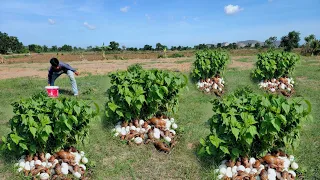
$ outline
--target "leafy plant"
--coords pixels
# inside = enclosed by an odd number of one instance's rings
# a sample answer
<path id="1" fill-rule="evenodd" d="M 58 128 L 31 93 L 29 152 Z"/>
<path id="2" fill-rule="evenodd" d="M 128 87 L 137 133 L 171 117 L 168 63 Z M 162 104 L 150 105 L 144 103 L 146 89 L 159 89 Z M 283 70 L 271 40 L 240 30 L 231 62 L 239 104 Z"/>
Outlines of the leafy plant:
<path id="1" fill-rule="evenodd" d="M 154 69 L 152 70 L 145 70 L 139 65 L 133 65 L 128 67 L 128 71 L 122 71 L 110 74 L 112 86 L 108 90 L 109 101 L 107 103 L 106 113 L 107 117 L 111 118 L 115 121 L 123 120 L 128 121 L 139 118 L 147 118 L 158 113 L 167 114 L 171 114 L 176 112 L 178 104 L 178 97 L 180 92 L 187 84 L 187 78 L 185 75 L 177 74 L 171 72 Z"/>
<path id="2" fill-rule="evenodd" d="M 6 137 L 2 137 L 3 144 L 2 145 L 2 150 L 8 150 L 18 155 L 25 154 L 33 154 L 41 152 L 53 152 L 59 148 L 66 146 L 73 145 L 79 142 L 83 142 L 88 135 L 89 131 L 89 123 L 96 118 L 99 111 L 98 107 L 95 103 L 97 109 L 95 112 L 89 104 L 81 100 L 70 99 L 65 97 L 61 97 L 56 99 L 49 98 L 46 94 L 41 93 L 33 96 L 31 98 L 25 99 L 12 103 L 13 111 L 15 114 L 9 122 L 11 126 L 11 132 Z"/>
<path id="3" fill-rule="evenodd" d="M 256 63 L 256 69 L 253 71 L 252 76 L 254 79 L 261 80 L 269 80 L 273 78 L 277 78 L 285 76 L 287 76 L 292 73 L 294 69 L 296 64 L 300 61 L 300 56 L 297 55 L 293 53 L 283 52 L 269 51 L 267 52 L 258 54 L 258 60 Z"/>
<path id="4" fill-rule="evenodd" d="M 228 61 L 229 61 L 229 56 L 225 51 L 217 50 L 201 50 L 196 52 L 196 60 L 193 64 L 194 68 L 192 71 L 192 77 L 197 81 L 201 79 L 211 78 L 217 74 L 218 74 L 222 73 L 226 66 Z"/>
<path id="5" fill-rule="evenodd" d="M 170 55 L 169 54 L 169 58 L 177 58 L 184 57 L 184 55 L 179 53 L 175 53 Z"/>
<path id="6" fill-rule="evenodd" d="M 295 148 L 299 137 L 299 131 L 301 127 L 301 122 L 312 118 L 309 114 L 311 110 L 311 105 L 309 101 L 300 98 L 292 99 L 287 99 L 281 96 L 269 95 L 259 95 L 255 94 L 248 88 L 241 88 L 232 94 L 222 99 L 215 99 L 212 101 L 214 114 L 208 121 L 210 125 L 211 134 L 204 139 L 200 139 L 201 147 L 198 154 L 203 155 L 211 155 L 217 157 L 225 158 L 234 160 L 240 156 L 245 156 L 256 157 L 264 155 L 272 150 L 287 147 Z"/>

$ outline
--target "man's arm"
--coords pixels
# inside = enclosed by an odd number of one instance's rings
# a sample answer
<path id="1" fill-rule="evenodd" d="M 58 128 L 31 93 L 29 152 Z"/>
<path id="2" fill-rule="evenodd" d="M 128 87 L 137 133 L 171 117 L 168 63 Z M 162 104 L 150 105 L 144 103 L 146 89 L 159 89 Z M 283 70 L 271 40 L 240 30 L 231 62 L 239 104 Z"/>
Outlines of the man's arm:
<path id="1" fill-rule="evenodd" d="M 72 70 L 70 71 L 76 72 L 76 69 L 73 68 L 68 64 L 61 62 L 58 64 L 63 68 L 67 69 L 68 70 Z"/>

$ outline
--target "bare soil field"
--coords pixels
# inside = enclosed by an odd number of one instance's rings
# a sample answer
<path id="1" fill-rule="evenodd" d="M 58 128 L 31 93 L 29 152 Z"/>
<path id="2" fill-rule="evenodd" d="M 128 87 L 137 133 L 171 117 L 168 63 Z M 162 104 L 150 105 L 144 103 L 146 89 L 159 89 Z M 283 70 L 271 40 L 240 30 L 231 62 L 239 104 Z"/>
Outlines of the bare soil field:
<path id="1" fill-rule="evenodd" d="M 108 73 L 113 71 L 120 70 L 125 70 L 128 66 L 136 63 L 140 63 L 144 68 L 151 69 L 151 68 L 166 69 L 176 71 L 180 71 L 185 72 L 190 71 L 194 58 L 167 58 L 159 59 L 141 59 L 119 60 L 95 60 L 87 61 L 89 60 L 82 61 L 72 60 L 70 61 L 63 59 L 63 61 L 69 64 L 80 72 L 81 76 L 90 74 L 95 75 L 100 75 Z M 41 62 L 25 63 L 20 63 L 16 62 L 12 64 L 0 64 L 0 79 L 6 79 L 24 77 L 34 77 L 47 78 L 47 71 L 49 67 L 49 62 L 48 58 L 44 58 Z M 232 57 L 229 67 L 243 69 L 249 69 L 253 67 L 253 62 L 240 62 L 236 60 L 240 57 Z"/>

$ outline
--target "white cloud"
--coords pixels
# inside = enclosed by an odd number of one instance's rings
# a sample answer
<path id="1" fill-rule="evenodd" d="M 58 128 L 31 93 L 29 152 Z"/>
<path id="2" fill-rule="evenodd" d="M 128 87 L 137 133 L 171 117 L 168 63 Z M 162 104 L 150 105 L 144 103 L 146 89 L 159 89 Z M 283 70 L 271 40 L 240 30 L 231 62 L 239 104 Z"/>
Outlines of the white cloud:
<path id="1" fill-rule="evenodd" d="M 52 25 L 56 23 L 53 19 L 48 19 L 48 22 Z"/>
<path id="2" fill-rule="evenodd" d="M 149 21 L 151 18 L 151 16 L 147 14 L 145 14 L 146 17 Z"/>
<path id="3" fill-rule="evenodd" d="M 195 21 L 199 21 L 199 18 L 198 17 L 194 17 L 193 20 Z"/>
<path id="4" fill-rule="evenodd" d="M 84 22 L 84 26 L 91 30 L 97 29 L 96 28 L 96 27 L 87 23 L 88 22 Z"/>
<path id="5" fill-rule="evenodd" d="M 239 7 L 241 6 L 235 5 L 230 5 L 232 4 L 225 6 L 224 9 L 225 13 L 229 15 L 237 13 L 243 10 L 244 9 Z"/>
<path id="6" fill-rule="evenodd" d="M 124 6 L 126 7 L 120 8 L 120 11 L 125 13 L 129 11 L 128 10 L 131 8 L 128 6 Z"/>

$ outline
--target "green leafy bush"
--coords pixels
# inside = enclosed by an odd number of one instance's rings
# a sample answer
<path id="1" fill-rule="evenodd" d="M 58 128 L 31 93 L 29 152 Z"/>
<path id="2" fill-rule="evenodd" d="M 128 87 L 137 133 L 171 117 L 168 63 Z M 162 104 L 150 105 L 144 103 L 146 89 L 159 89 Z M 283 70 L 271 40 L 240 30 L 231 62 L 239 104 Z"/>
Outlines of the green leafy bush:
<path id="1" fill-rule="evenodd" d="M 110 74 L 112 86 L 107 90 L 109 101 L 107 102 L 106 115 L 115 121 L 123 120 L 128 121 L 138 118 L 147 118 L 157 113 L 166 114 L 171 114 L 176 112 L 178 105 L 178 97 L 180 92 L 187 84 L 187 77 L 184 75 L 178 74 L 171 72 L 153 69 L 154 70 L 145 70 L 139 65 L 129 66 L 127 71 L 122 71 Z"/>
<path id="2" fill-rule="evenodd" d="M 59 148 L 66 146 L 73 145 L 79 142 L 83 142 L 88 135 L 89 131 L 89 122 L 96 118 L 99 110 L 97 104 L 96 106 L 97 110 L 93 110 L 89 104 L 81 100 L 62 97 L 55 99 L 47 97 L 45 93 L 39 93 L 27 99 L 23 99 L 19 101 L 12 103 L 14 115 L 9 122 L 11 126 L 11 132 L 6 137 L 2 137 L 3 144 L 2 145 L 2 150 L 8 150 L 18 155 L 25 154 L 33 154 L 41 152 L 53 152 Z"/>
<path id="3" fill-rule="evenodd" d="M 175 53 L 170 55 L 169 54 L 169 58 L 177 58 L 184 57 L 184 55 L 179 53 Z"/>
<path id="4" fill-rule="evenodd" d="M 222 99 L 215 99 L 212 101 L 214 114 L 209 120 L 211 134 L 204 139 L 200 139 L 201 147 L 199 155 L 212 155 L 218 158 L 234 159 L 240 156 L 258 157 L 264 155 L 272 150 L 284 148 L 292 148 L 296 147 L 302 121 L 312 118 L 309 114 L 311 110 L 311 104 L 307 101 L 300 98 L 292 99 L 287 99 L 281 96 L 269 95 L 260 95 L 254 94 L 249 88 L 241 88 L 232 94 Z"/>
<path id="5" fill-rule="evenodd" d="M 194 68 L 192 71 L 192 77 L 197 81 L 201 79 L 211 78 L 218 74 L 222 73 L 226 66 L 228 61 L 229 61 L 229 56 L 225 51 L 219 50 L 201 50 L 196 52 L 196 60 L 193 64 Z"/>
<path id="6" fill-rule="evenodd" d="M 300 61 L 300 56 L 297 55 L 293 53 L 284 52 L 268 51 L 270 52 L 266 52 L 258 54 L 258 60 L 256 63 L 256 69 L 253 71 L 252 76 L 253 78 L 259 80 L 269 80 L 273 78 L 278 78 L 282 77 L 287 76 L 292 73 L 294 69 L 296 64 Z"/>

